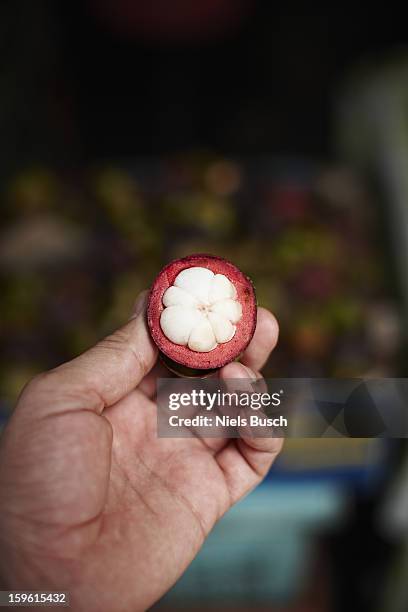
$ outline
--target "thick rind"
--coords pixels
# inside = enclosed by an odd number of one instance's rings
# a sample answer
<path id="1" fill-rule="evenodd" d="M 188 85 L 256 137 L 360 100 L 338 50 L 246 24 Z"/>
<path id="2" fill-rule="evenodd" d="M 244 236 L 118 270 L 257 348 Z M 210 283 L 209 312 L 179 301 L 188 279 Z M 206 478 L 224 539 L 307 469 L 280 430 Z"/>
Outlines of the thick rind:
<path id="1" fill-rule="evenodd" d="M 222 258 L 205 254 L 195 254 L 184 258 L 172 261 L 164 267 L 154 281 L 149 296 L 147 310 L 147 319 L 150 332 L 154 341 L 162 353 L 173 361 L 189 368 L 200 370 L 210 370 L 222 367 L 237 358 L 246 348 L 253 336 L 256 325 L 256 301 L 254 289 L 251 280 L 246 276 L 232 263 Z M 167 288 L 174 284 L 175 278 L 183 270 L 194 266 L 205 267 L 215 273 L 224 274 L 234 285 L 237 291 L 237 298 L 242 306 L 242 316 L 236 327 L 236 333 L 230 341 L 224 344 L 220 344 L 212 351 L 205 353 L 194 352 L 187 347 L 174 344 L 163 333 L 160 326 L 160 315 L 164 308 L 162 301 L 163 295 Z"/>

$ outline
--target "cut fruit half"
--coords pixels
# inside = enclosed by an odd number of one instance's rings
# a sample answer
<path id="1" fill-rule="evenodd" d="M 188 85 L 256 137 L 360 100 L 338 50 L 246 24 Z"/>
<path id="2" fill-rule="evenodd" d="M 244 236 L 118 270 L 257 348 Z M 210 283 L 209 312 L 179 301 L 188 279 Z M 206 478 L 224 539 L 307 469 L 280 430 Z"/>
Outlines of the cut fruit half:
<path id="1" fill-rule="evenodd" d="M 172 261 L 160 272 L 153 284 L 149 297 L 147 315 L 149 328 L 153 339 L 160 350 L 164 361 L 169 368 L 178 373 L 196 375 L 215 370 L 234 360 L 243 352 L 253 336 L 256 325 L 256 303 L 254 290 L 250 279 L 229 261 L 212 255 L 199 254 Z"/>

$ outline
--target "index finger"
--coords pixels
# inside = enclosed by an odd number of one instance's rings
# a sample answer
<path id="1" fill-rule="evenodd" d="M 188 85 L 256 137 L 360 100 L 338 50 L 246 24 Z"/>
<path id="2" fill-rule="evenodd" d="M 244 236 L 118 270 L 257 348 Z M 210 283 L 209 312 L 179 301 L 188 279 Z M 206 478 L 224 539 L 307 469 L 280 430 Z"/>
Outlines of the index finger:
<path id="1" fill-rule="evenodd" d="M 276 319 L 271 312 L 264 308 L 258 306 L 257 313 L 257 323 L 254 335 L 250 343 L 241 358 L 240 362 L 256 372 L 262 368 L 277 343 L 279 332 L 279 327 Z"/>

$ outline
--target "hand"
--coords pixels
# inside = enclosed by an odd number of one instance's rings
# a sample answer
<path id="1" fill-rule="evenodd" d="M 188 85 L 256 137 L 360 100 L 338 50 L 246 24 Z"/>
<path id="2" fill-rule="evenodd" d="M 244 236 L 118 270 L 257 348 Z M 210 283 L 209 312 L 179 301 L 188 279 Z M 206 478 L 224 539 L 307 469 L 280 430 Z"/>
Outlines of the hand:
<path id="1" fill-rule="evenodd" d="M 70 591 L 73 610 L 110 612 L 147 609 L 172 586 L 194 557 L 217 520 L 240 498 L 261 481 L 281 447 L 281 439 L 183 439 L 156 438 L 155 380 L 159 376 L 169 376 L 157 360 L 157 350 L 150 337 L 145 322 L 145 294 L 136 303 L 134 315 L 126 325 L 79 357 L 37 377 L 25 387 L 0 442 L 0 572 L 6 589 L 49 589 Z M 259 308 L 256 332 L 240 363 L 230 363 L 219 372 L 222 378 L 241 378 L 251 376 L 261 368 L 277 341 L 278 330 L 275 318 L 267 311 Z"/>

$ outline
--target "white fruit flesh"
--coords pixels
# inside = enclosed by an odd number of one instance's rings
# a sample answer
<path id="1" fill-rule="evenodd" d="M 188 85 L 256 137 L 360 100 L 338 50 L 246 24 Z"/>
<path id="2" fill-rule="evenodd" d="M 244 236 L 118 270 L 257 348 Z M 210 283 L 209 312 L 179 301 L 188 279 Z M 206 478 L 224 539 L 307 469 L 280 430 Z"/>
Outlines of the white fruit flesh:
<path id="1" fill-rule="evenodd" d="M 210 270 L 200 267 L 193 267 L 184 270 L 178 274 L 173 285 L 166 290 L 163 296 L 163 303 L 165 307 L 161 315 L 160 324 L 162 331 L 169 340 L 178 345 L 187 346 L 192 350 L 198 352 L 208 352 L 216 348 L 218 344 L 225 343 L 231 340 L 235 334 L 236 326 L 242 315 L 242 308 L 237 298 L 237 293 L 233 284 L 225 275 L 215 274 Z"/>

